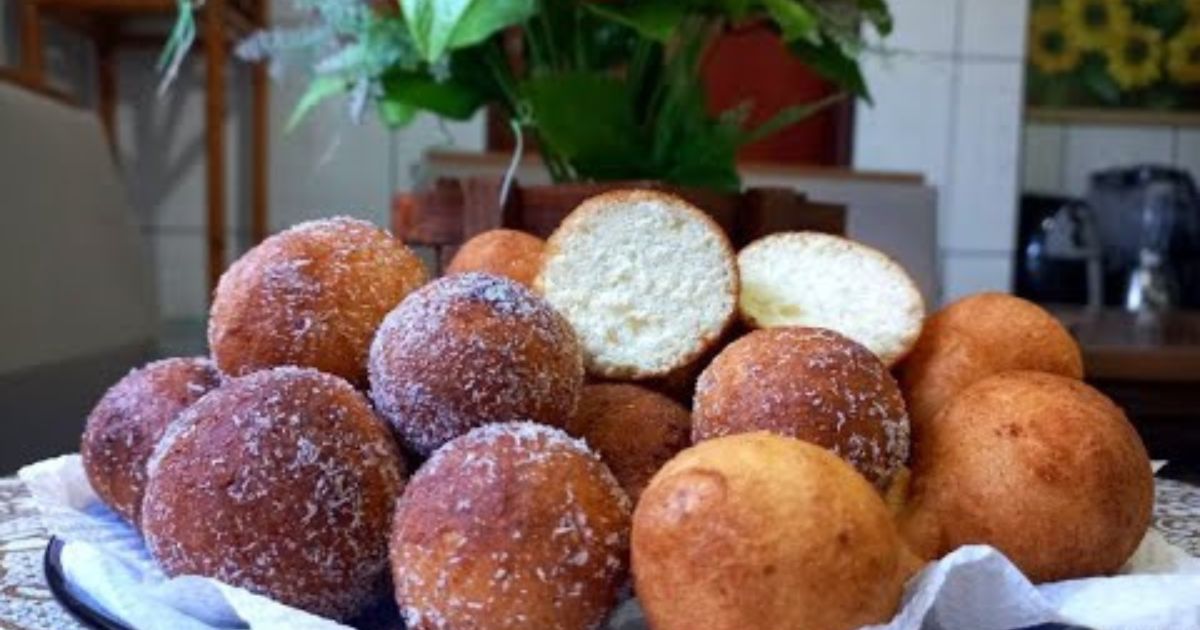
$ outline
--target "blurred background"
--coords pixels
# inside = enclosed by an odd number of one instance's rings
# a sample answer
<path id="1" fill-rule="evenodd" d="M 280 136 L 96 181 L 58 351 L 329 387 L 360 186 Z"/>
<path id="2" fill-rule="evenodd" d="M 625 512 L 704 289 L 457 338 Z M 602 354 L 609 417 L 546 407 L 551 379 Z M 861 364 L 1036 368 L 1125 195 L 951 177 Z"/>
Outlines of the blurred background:
<path id="1" fill-rule="evenodd" d="M 1200 306 L 1200 209 L 1193 180 L 1200 172 L 1200 5 L 1184 0 L 1138 3 L 1121 0 L 892 0 L 895 31 L 886 41 L 870 40 L 861 64 L 874 101 L 845 102 L 797 127 L 741 149 L 738 169 L 744 186 L 793 188 L 815 204 L 840 208 L 846 234 L 880 247 L 903 263 L 917 279 L 931 307 L 985 290 L 1014 292 L 1051 306 L 1082 341 L 1090 378 L 1128 408 L 1157 457 L 1195 457 L 1200 444 L 1200 319 L 1190 311 Z M 495 111 L 462 122 L 446 122 L 424 114 L 403 130 L 390 130 L 371 116 L 353 124 L 342 101 L 323 102 L 291 130 L 286 123 L 308 86 L 305 76 L 239 62 L 226 45 L 258 27 L 299 20 L 292 2 L 209 1 L 201 18 L 201 39 L 170 89 L 160 94 L 156 63 L 176 5 L 171 0 L 0 0 L 0 472 L 49 454 L 73 450 L 85 415 L 105 387 L 134 365 L 156 356 L 203 353 L 207 302 L 218 271 L 265 235 L 307 219 L 339 214 L 361 217 L 411 236 L 434 268 L 452 243 L 435 242 L 406 221 L 414 196 L 444 180 L 504 173 L 514 140 Z M 725 33 L 705 58 L 704 70 L 713 111 L 750 99 L 753 120 L 780 106 L 833 93 L 835 88 L 786 53 L 772 32 L 750 26 Z M 527 158 L 516 172 L 521 186 L 550 181 L 539 160 Z"/>

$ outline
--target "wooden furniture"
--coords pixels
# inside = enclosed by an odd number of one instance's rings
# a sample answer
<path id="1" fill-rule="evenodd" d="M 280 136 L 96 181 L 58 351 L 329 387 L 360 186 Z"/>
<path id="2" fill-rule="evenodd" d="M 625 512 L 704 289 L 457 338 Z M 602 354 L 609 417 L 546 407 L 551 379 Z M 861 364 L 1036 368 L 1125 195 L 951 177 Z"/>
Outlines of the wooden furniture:
<path id="1" fill-rule="evenodd" d="M 548 237 L 571 211 L 589 197 L 617 188 L 643 188 L 666 191 L 681 196 L 706 212 L 725 230 L 736 249 L 763 235 L 782 231 L 809 230 L 840 234 L 845 231 L 845 209 L 841 206 L 813 203 L 794 191 L 780 188 L 754 188 L 739 194 L 730 194 L 695 188 L 679 188 L 656 182 L 617 182 L 522 186 L 514 181 L 503 206 L 499 202 L 503 179 L 493 176 L 438 179 L 425 189 L 395 197 L 393 209 L 393 232 L 408 243 L 433 247 L 440 271 L 447 265 L 460 245 L 481 232 L 502 227 L 523 230 L 544 238 Z"/>
<path id="2" fill-rule="evenodd" d="M 1053 311 L 1079 341 L 1083 352 L 1087 380 L 1107 394 L 1123 407 L 1142 435 L 1153 457 L 1200 463 L 1200 312 L 1170 312 L 1157 316 L 1146 316 L 1113 309 L 1091 310 L 1080 307 L 1052 307 Z"/>
<path id="3" fill-rule="evenodd" d="M 0 73 L 0 77 L 30 89 L 65 98 L 46 84 L 42 27 L 48 18 L 73 28 L 91 39 L 96 53 L 98 111 L 110 141 L 115 143 L 118 84 L 116 57 L 120 49 L 127 46 L 162 47 L 165 35 L 150 35 L 127 28 L 132 19 L 158 16 L 167 24 L 172 23 L 177 7 L 177 0 L 17 0 L 20 8 L 21 64 L 18 70 Z M 227 109 L 227 66 L 231 43 L 252 31 L 265 26 L 269 18 L 268 0 L 205 0 L 198 16 L 198 39 L 206 63 L 205 110 L 207 257 L 207 276 L 210 289 L 214 287 L 224 268 L 227 251 L 226 232 L 226 141 L 223 124 Z M 268 113 L 269 83 L 265 68 L 260 64 L 253 67 L 251 82 L 251 167 L 252 195 L 250 219 L 251 237 L 255 243 L 265 237 L 268 229 Z"/>

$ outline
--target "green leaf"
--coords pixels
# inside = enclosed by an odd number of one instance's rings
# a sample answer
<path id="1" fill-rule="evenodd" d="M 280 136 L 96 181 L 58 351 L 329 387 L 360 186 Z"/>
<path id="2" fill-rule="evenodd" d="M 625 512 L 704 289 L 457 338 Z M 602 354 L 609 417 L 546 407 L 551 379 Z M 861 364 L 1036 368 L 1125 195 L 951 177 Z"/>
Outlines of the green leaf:
<path id="1" fill-rule="evenodd" d="M 412 122 L 419 110 L 415 107 L 407 103 L 397 100 L 390 99 L 385 97 L 379 101 L 378 105 L 379 115 L 384 124 L 393 129 L 404 127 Z"/>
<path id="2" fill-rule="evenodd" d="M 319 104 L 329 98 L 347 90 L 350 84 L 345 78 L 335 75 L 318 75 L 310 83 L 304 94 L 300 98 L 286 124 L 286 130 L 290 132 Z"/>
<path id="3" fill-rule="evenodd" d="M 846 53 L 842 46 L 827 37 L 823 37 L 819 44 L 814 44 L 804 41 L 793 42 L 790 46 L 791 51 L 817 72 L 852 93 L 870 102 L 871 97 L 857 60 Z"/>
<path id="4" fill-rule="evenodd" d="M 745 19 L 749 14 L 756 1 L 757 0 L 712 0 L 713 4 L 735 22 Z"/>
<path id="5" fill-rule="evenodd" d="M 672 37 L 681 21 L 695 9 L 678 0 L 635 0 L 631 2 L 621 4 L 590 2 L 585 2 L 584 6 L 597 15 L 632 28 L 646 38 L 662 43 L 666 42 Z"/>
<path id="6" fill-rule="evenodd" d="M 1121 102 L 1122 92 L 1120 87 L 1108 73 L 1103 62 L 1091 62 L 1083 64 L 1081 76 L 1085 86 L 1091 94 L 1107 105 L 1115 105 Z"/>
<path id="7" fill-rule="evenodd" d="M 819 40 L 819 23 L 816 15 L 801 3 L 796 0 L 762 0 L 768 13 L 780 29 L 784 42 L 790 42 L 800 40 L 806 40 L 816 44 Z"/>
<path id="8" fill-rule="evenodd" d="M 521 85 L 521 92 L 530 107 L 534 125 L 545 148 L 568 161 L 581 177 L 599 179 L 613 179 L 643 176 L 646 151 L 641 140 L 642 136 L 635 122 L 628 85 L 614 77 L 591 73 L 561 73 L 530 78 Z"/>
<path id="9" fill-rule="evenodd" d="M 402 9 L 415 44 L 423 58 L 429 62 L 439 61 L 447 51 L 476 44 L 505 27 L 522 22 L 536 12 L 536 0 L 400 0 Z"/>
<path id="10" fill-rule="evenodd" d="M 891 34 L 894 26 L 893 18 L 889 8 L 885 0 L 858 0 L 858 5 L 863 14 L 866 18 L 875 28 L 880 35 L 885 36 Z"/>
<path id="11" fill-rule="evenodd" d="M 845 93 L 837 93 L 812 102 L 789 106 L 779 110 L 769 119 L 744 136 L 741 141 L 744 144 L 749 144 L 774 134 L 788 127 L 799 123 L 846 99 Z"/>
<path id="12" fill-rule="evenodd" d="M 439 81 L 424 73 L 405 71 L 392 71 L 383 77 L 382 84 L 386 99 L 401 102 L 446 117 L 458 120 L 465 120 L 471 117 L 484 102 L 485 96 L 471 86 L 450 79 Z"/>

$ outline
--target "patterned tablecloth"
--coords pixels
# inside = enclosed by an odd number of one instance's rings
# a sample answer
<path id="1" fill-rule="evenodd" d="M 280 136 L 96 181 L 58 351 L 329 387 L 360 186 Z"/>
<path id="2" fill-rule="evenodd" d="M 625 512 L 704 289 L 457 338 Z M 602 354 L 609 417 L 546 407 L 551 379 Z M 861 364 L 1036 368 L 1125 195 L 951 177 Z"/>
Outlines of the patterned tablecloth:
<path id="1" fill-rule="evenodd" d="M 48 541 L 48 535 L 24 485 L 18 479 L 0 479 L 0 630 L 74 630 L 82 628 L 54 599 L 47 587 L 42 569 L 43 553 Z M 1200 487 L 1169 480 L 1158 480 L 1157 485 L 1157 502 L 1153 524 L 1169 541 L 1200 557 Z"/>

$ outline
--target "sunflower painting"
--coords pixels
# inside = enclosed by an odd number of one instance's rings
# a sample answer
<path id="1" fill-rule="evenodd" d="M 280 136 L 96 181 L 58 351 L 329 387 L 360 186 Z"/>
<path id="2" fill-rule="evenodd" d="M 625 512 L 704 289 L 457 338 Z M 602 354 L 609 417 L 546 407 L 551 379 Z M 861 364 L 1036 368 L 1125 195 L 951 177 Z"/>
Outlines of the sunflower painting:
<path id="1" fill-rule="evenodd" d="M 1029 27 L 1027 104 L 1039 108 L 1092 109 L 1103 108 L 1200 112 L 1200 0 L 1033 0 Z"/>

